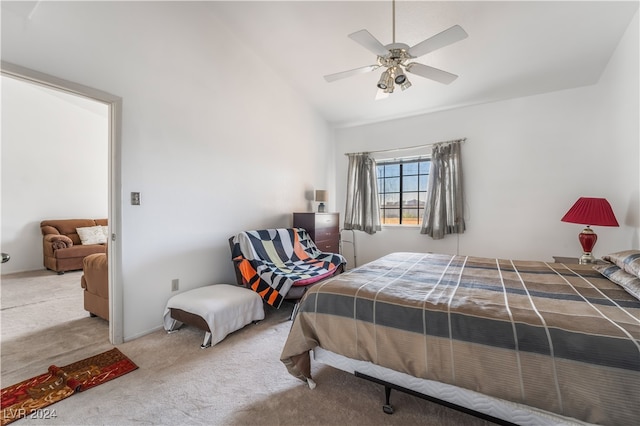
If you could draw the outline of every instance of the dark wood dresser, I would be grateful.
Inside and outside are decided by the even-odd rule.
[[[339,253],[339,241],[340,237],[339,230],[339,213],[327,213],[305,212],[303,213],[293,213],[293,227],[306,229],[312,239],[321,252]]]

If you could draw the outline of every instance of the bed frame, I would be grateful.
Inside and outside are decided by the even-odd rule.
[[[328,366],[350,373],[355,376],[384,386],[385,392],[385,402],[382,407],[383,411],[388,414],[393,414],[394,408],[390,403],[391,390],[394,389],[474,416],[501,425],[544,426],[569,425],[593,425],[578,420],[524,405],[488,396],[480,393],[439,382],[418,378],[368,362],[352,359],[318,347],[313,350],[313,359]]]
[[[384,386],[385,390],[385,403],[383,406],[383,411],[387,414],[394,414],[394,409],[390,402],[391,389],[394,389],[429,401],[484,419],[497,424],[508,426],[517,426],[516,424],[491,416],[465,408],[465,407],[447,402],[443,400],[427,395],[415,391],[362,373],[356,370],[354,373],[355,376]]]

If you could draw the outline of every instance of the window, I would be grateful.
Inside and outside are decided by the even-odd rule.
[[[396,160],[377,163],[378,187],[381,221],[382,225],[420,225],[423,217],[430,166],[430,159],[418,159],[414,160]]]

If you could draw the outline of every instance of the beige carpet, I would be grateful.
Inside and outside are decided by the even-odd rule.
[[[188,327],[171,335],[159,331],[116,347],[138,365],[139,369],[113,381],[73,396],[50,407],[57,417],[46,421],[25,418],[15,424],[38,424],[89,425],[98,424],[245,425],[308,425],[359,424],[486,425],[490,423],[421,399],[394,391],[392,397],[395,415],[383,414],[384,388],[321,364],[314,363],[313,371],[318,387],[313,390],[289,375],[278,359],[291,323],[287,320],[290,310],[268,310],[266,320],[234,333],[213,348],[199,349],[204,333]],[[1,386],[5,387],[41,373],[51,364],[65,365],[112,348],[108,340],[108,323],[100,318],[90,318],[82,307],[81,272],[73,272],[59,276],[49,271],[2,276],[1,351]]]

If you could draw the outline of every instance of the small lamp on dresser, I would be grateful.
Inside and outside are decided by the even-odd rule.
[[[579,235],[579,240],[583,250],[583,254],[578,261],[581,264],[595,263],[596,261],[592,254],[592,250],[597,240],[597,234],[589,227],[593,225],[602,226],[611,226],[618,227],[619,225],[611,207],[607,200],[603,198],[581,197],[574,204],[560,221],[585,225],[587,226]]]
[[[318,212],[323,213],[325,212],[325,206],[324,202],[328,202],[328,195],[326,190],[316,190],[315,193],[315,201],[319,203],[318,208]]]

